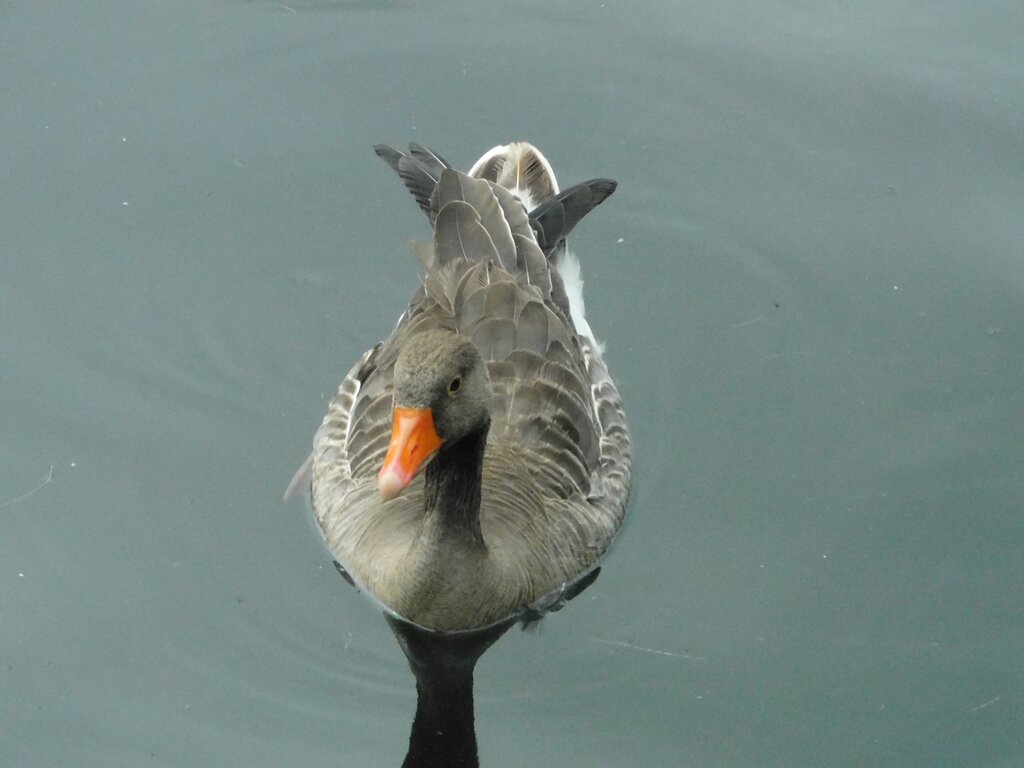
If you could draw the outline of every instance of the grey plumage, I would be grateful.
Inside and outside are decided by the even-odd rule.
[[[614,192],[617,185],[615,181],[608,179],[595,179],[573,186],[541,204],[530,213],[529,217],[536,234],[538,244],[545,253],[549,253],[562,243],[581,219]]]
[[[374,146],[375,152],[391,166],[400,177],[407,188],[413,195],[421,209],[426,213],[433,223],[434,213],[431,208],[431,197],[438,181],[439,172],[434,165],[427,166],[387,145],[380,144]]]
[[[599,180],[571,188],[561,195],[542,155],[529,145],[518,145],[521,179],[535,184],[527,194],[542,196],[533,218],[506,188],[511,160],[485,156],[475,178],[454,170],[438,155],[414,143],[408,155],[380,144],[374,150],[396,171],[434,225],[433,242],[416,247],[425,278],[391,336],[367,352],[343,380],[314,439],[312,497],[316,517],[334,554],[357,583],[397,616],[432,629],[455,631],[481,627],[558,602],[560,594],[595,568],[621,524],[630,492],[631,450],[622,403],[593,339],[577,333],[560,276],[549,258],[575,224],[614,190],[614,182]],[[478,520],[484,548],[453,549],[424,505],[424,480],[421,474],[396,499],[383,501],[375,482],[390,441],[396,359],[413,337],[429,331],[471,340],[489,379],[489,429],[486,433]]]
[[[553,178],[548,176],[546,159],[542,163],[538,150],[527,145],[513,163],[501,153],[493,153],[476,171],[475,178],[487,181],[505,213],[504,220],[514,234],[527,234],[524,222],[534,231],[535,244],[549,257],[564,241],[581,219],[615,191],[615,180],[601,178],[593,179],[559,192]],[[439,188],[443,170],[452,168],[443,158],[425,147],[411,143],[408,156],[388,145],[380,144],[374,146],[375,152],[393,168],[433,224],[442,205],[439,198],[444,196]],[[541,203],[527,213],[520,202],[508,190],[520,185],[530,189]],[[478,209],[485,220],[498,222],[483,211]],[[448,199],[464,199],[460,195]],[[455,177],[448,180],[455,185]]]

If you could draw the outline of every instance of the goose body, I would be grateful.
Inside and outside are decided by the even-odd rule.
[[[597,566],[622,522],[630,490],[631,450],[622,402],[584,316],[578,266],[564,239],[577,221],[614,191],[615,183],[599,178],[560,193],[548,161],[531,144],[519,143],[492,149],[465,175],[432,152],[414,143],[408,155],[383,145],[374,149],[395,169],[433,224],[433,241],[413,245],[426,274],[390,337],[366,352],[341,383],[313,442],[311,495],[315,515],[329,548],[354,581],[397,617],[435,631],[473,630],[550,607]]]

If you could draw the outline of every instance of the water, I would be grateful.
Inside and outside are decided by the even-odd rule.
[[[621,187],[573,236],[587,279],[587,312],[626,400],[637,449],[635,495],[628,525],[597,583],[533,635],[510,631],[482,659],[476,675],[477,734],[484,766],[1012,766],[1024,762],[1024,517],[1024,309],[1021,8],[1016,3],[584,3],[538,4],[372,2],[28,4],[1,9],[0,310],[4,404],[0,445],[0,763],[6,765],[400,765],[416,700],[407,664],[381,616],[337,576],[304,507],[279,501],[338,380],[364,348],[388,332],[416,282],[405,240],[424,235],[425,221],[370,145],[421,141],[463,167],[495,143],[525,137],[544,149],[564,183],[603,175]]]

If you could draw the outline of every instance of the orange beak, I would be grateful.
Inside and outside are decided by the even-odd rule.
[[[393,432],[388,451],[378,477],[378,488],[381,495],[387,500],[397,497],[440,448],[443,441],[437,434],[434,424],[432,412],[429,408],[407,408],[395,407],[393,411]]]

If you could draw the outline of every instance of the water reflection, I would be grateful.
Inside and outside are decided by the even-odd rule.
[[[477,661],[516,621],[510,620],[486,629],[456,633],[441,633],[424,630],[390,616],[385,617],[406,657],[416,682],[417,704],[410,734],[408,751],[403,768],[423,768],[439,766],[475,767],[479,765],[474,724],[473,675]]]
[[[417,704],[409,739],[409,748],[402,768],[432,768],[444,766],[475,768],[479,765],[475,728],[473,677],[476,665],[483,654],[514,625],[520,624],[525,631],[531,629],[549,613],[558,611],[595,582],[601,571],[599,566],[561,592],[559,598],[484,629],[456,632],[437,632],[414,625],[385,611],[384,616],[406,657],[416,682]],[[358,590],[358,586],[341,564],[335,561],[335,568],[350,586]]]
[[[478,660],[498,639],[517,623],[528,629],[541,620],[545,613],[558,610],[592,584],[600,573],[598,568],[565,591],[561,599],[542,612],[529,613],[480,630],[449,633],[426,630],[385,613],[385,618],[408,662],[416,683],[417,705],[410,732],[409,745],[403,768],[476,768],[479,764],[475,727],[473,688],[474,673]],[[339,565],[339,573],[352,585],[351,579]]]
[[[385,610],[383,615],[405,656],[416,683],[417,705],[410,732],[409,746],[402,768],[476,768],[479,764],[475,727],[473,677],[477,662],[488,649],[512,627],[518,624],[527,631],[535,627],[548,613],[557,612],[596,581],[601,571],[600,565],[546,599],[503,621],[483,629],[454,632],[432,631],[407,622]],[[335,569],[348,585],[360,592],[359,587],[344,567],[335,560]]]

